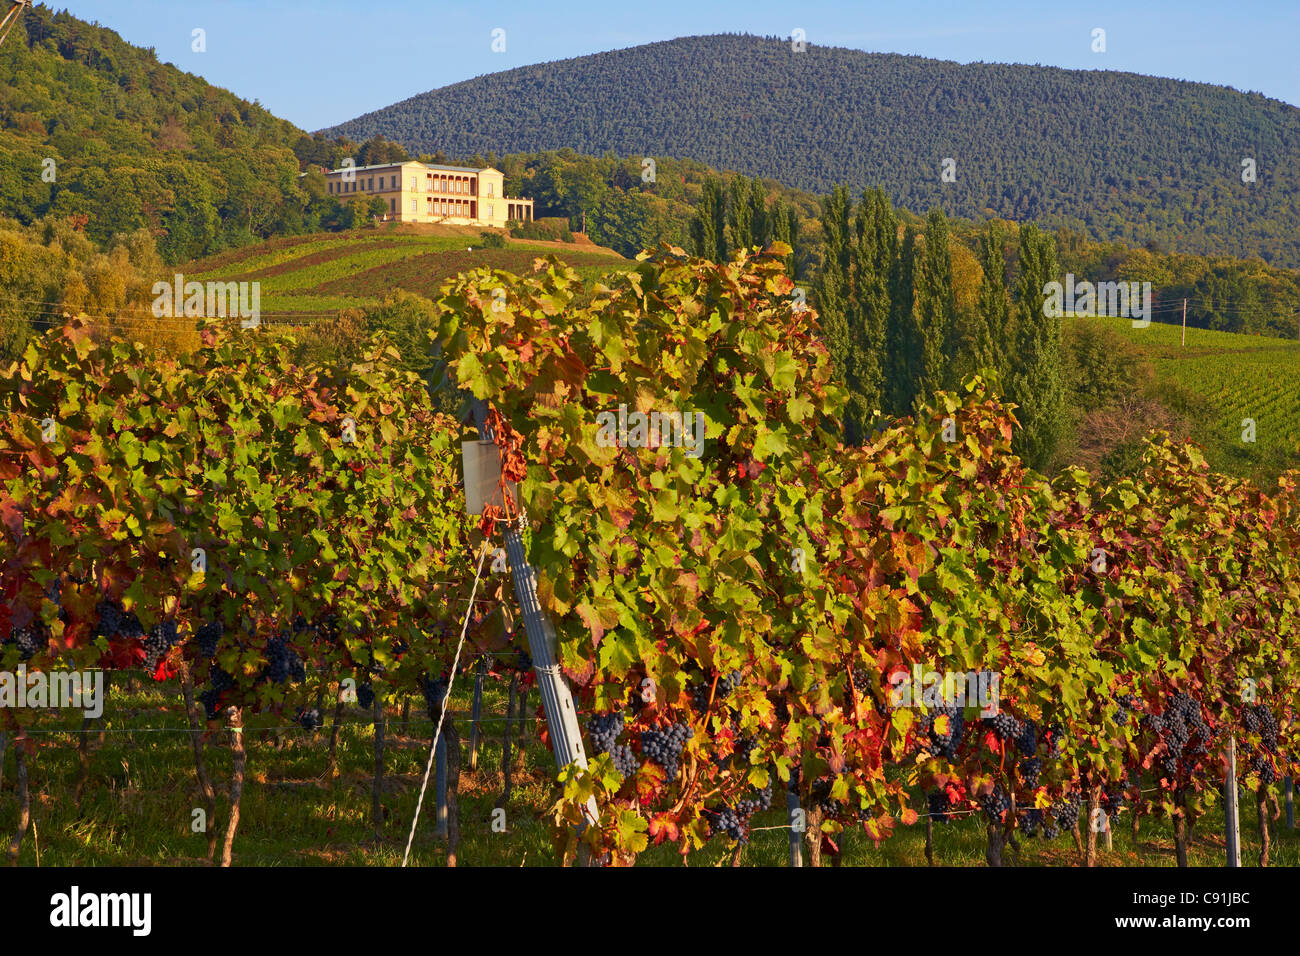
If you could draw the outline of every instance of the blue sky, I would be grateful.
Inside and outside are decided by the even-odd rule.
[[[440,2],[405,0],[54,0],[52,5],[114,29],[133,44],[154,47],[160,58],[253,100],[309,131],[337,123],[424,91],[486,73],[686,35],[735,32],[786,36],[801,27],[811,43],[968,61],[1036,63],[1079,69],[1114,69],[1228,85],[1300,105],[1300,78],[1296,49],[1300,34],[1300,4],[1293,0],[1061,3],[1057,0],[1007,0],[984,3],[908,0],[894,3],[744,0],[729,2],[566,0]],[[191,51],[193,29],[206,30],[207,52]],[[1106,53],[1092,52],[1092,30],[1106,30]],[[491,51],[493,29],[505,29],[505,53]]]

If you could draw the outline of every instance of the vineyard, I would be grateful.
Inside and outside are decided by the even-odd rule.
[[[399,355],[378,337],[363,362],[344,368],[297,365],[291,337],[275,329],[202,331],[202,347],[176,360],[96,340],[79,320],[35,340],[0,384],[7,414],[0,428],[0,671],[102,671],[109,675],[112,721],[69,725],[66,715],[6,706],[0,745],[10,753],[17,813],[11,859],[35,853],[34,781],[74,778],[48,853],[130,826],[111,813],[108,792],[129,786],[135,815],[170,834],[137,856],[272,863],[272,833],[293,805],[318,808],[278,838],[323,837],[325,845],[296,848],[318,862],[400,862],[435,730],[451,782],[426,802],[414,862],[780,862],[801,846],[810,863],[896,862],[899,844],[932,862],[1098,864],[1108,829],[1171,833],[1178,864],[1205,861],[1205,831],[1219,829],[1229,759],[1235,760],[1252,862],[1295,864],[1295,839],[1274,822],[1296,766],[1300,499],[1289,474],[1274,495],[1212,472],[1196,447],[1154,438],[1139,478],[1097,485],[1081,470],[1048,482],[1010,452],[1015,416],[981,379],[845,449],[836,437],[842,398],[814,315],[793,297],[779,247],[722,266],[666,249],[601,280],[551,260],[518,275],[479,267],[441,281],[432,343],[463,390],[486,406],[490,436],[501,452],[501,503],[467,516],[459,442],[489,436],[436,411],[423,382],[400,369]],[[523,529],[555,652],[577,705],[587,758],[556,770],[546,751],[553,737],[533,693],[531,717],[518,716],[533,676],[507,575],[490,564],[507,525]],[[380,268],[429,253],[414,242],[380,236],[361,249],[334,241],[284,244],[212,266],[223,278],[258,277],[273,297],[321,289],[345,269]],[[635,412],[703,413],[702,455],[651,431],[598,440],[597,415],[623,405]],[[967,675],[991,700],[902,693],[916,675]],[[139,756],[105,772],[95,735],[138,737]],[[525,795],[512,804],[481,764],[499,766]],[[221,825],[190,835],[195,807]]]
[[[547,243],[511,240],[505,248],[483,248],[480,230],[463,227],[436,227],[431,235],[406,228],[354,233],[342,238],[332,234],[285,237],[200,260],[180,269],[190,278],[202,281],[257,281],[261,284],[262,308],[278,320],[306,322],[329,311],[371,305],[393,289],[402,289],[434,298],[444,280],[478,266],[520,272],[528,270],[534,258],[557,251]],[[563,250],[564,258],[585,278],[594,279],[606,271],[627,265],[624,259],[598,246],[570,246]]]
[[[1300,394],[1292,384],[1300,377],[1300,344],[1275,338],[1194,328],[1186,330],[1187,344],[1182,346],[1182,329],[1176,325],[1156,322],[1145,328],[1133,328],[1130,320],[1101,317],[1072,320],[1115,329],[1144,351],[1161,380],[1171,382],[1202,398],[1210,407],[1210,420],[1196,432],[1213,469],[1234,474],[1248,474],[1264,463],[1286,468],[1300,456]],[[1255,421],[1254,442],[1242,442],[1243,418]]]

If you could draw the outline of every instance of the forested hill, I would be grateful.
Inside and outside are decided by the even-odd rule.
[[[77,217],[90,237],[98,242],[145,227],[154,234],[165,260],[179,261],[278,232],[301,230],[308,199],[298,183],[299,162],[292,149],[303,132],[257,105],[158,60],[153,51],[130,45],[114,32],[39,4],[24,13],[0,52],[0,213],[26,223],[48,216]]]
[[[486,75],[414,97],[324,132],[359,141],[379,133],[419,152],[440,149],[451,156],[571,148],[586,154],[674,156],[774,179],[807,190],[882,185],[898,205],[920,213],[939,204],[951,215],[1036,220],[1138,245],[1154,240],[1187,252],[1259,255],[1270,263],[1300,267],[1300,206],[1291,176],[1300,157],[1300,109],[1260,96],[1211,85],[1125,73],[979,63],[968,64],[811,45],[796,53],[788,40],[735,35],[684,38]],[[1255,159],[1257,182],[1242,183],[1242,159]],[[954,158],[956,182],[940,182],[942,159]]]

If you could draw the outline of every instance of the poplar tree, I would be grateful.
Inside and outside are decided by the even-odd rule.
[[[1013,434],[1013,449],[1029,466],[1041,471],[1047,467],[1063,431],[1065,414],[1063,378],[1061,364],[1061,318],[1044,314],[1044,285],[1057,279],[1057,264],[1054,241],[1031,223],[1021,228],[1018,252],[1019,275],[1016,286],[1014,345],[1009,361],[1006,398],[1020,406],[1015,413],[1022,427]]]
[[[853,246],[850,257],[850,283],[849,336],[854,345],[854,386],[858,401],[851,409],[853,416],[846,415],[846,437],[853,444],[865,438],[876,411],[885,407],[887,332],[891,307],[891,281],[898,252],[898,223],[888,198],[881,188],[864,192],[854,218]]]
[[[948,224],[942,210],[935,208],[929,213],[916,264],[913,284],[915,299],[913,314],[916,324],[915,335],[920,344],[913,401],[917,408],[939,391],[956,385],[958,350],[958,332],[955,319],[956,309],[952,286],[952,274]]]
[[[744,176],[737,176],[732,179],[727,192],[727,219],[730,236],[729,246],[733,249],[748,249],[755,244],[754,225],[752,216],[753,210],[750,200],[750,183]]]
[[[695,255],[721,263],[728,261],[725,200],[722,187],[716,178],[710,177],[703,183],[701,201],[689,227]]]
[[[853,378],[855,370],[851,351],[849,322],[849,203],[847,188],[840,186],[821,201],[821,219],[823,230],[823,259],[813,287],[813,296],[826,344],[840,381],[849,392],[849,405],[853,405]],[[850,413],[846,407],[846,419]]]
[[[983,273],[975,312],[972,318],[967,339],[968,361],[967,371],[977,373],[988,368],[997,372],[1000,382],[1005,382],[1012,342],[1011,317],[1005,281],[1005,265],[1001,230],[990,221],[978,238],[977,257]]]
[[[766,189],[761,178],[756,177],[750,182],[748,192],[749,216],[752,240],[751,244],[763,248],[771,241],[771,225],[767,207]]]
[[[903,235],[891,277],[891,305],[886,333],[885,390],[888,413],[898,416],[910,414],[917,394],[916,385],[920,367],[920,344],[913,312],[914,299],[913,284],[916,261],[916,234],[912,226],[907,226]]]
[[[768,242],[783,242],[790,246],[792,251],[786,258],[786,272],[792,279],[796,278],[796,247],[798,232],[798,221],[794,210],[788,207],[779,195],[774,201],[768,213],[769,235]]]

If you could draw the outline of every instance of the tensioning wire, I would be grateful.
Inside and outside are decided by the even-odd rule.
[[[437,745],[448,708],[454,678],[457,672],[461,651],[464,645],[473,602],[481,576],[483,565],[489,551],[489,541],[484,541],[480,554],[474,582],[470,597],[470,605],[463,620],[461,632],[455,655],[448,678],[448,683],[442,695],[442,704],[437,727],[432,739],[425,771],[402,863],[404,869],[407,865],[430,774],[434,761]]]

